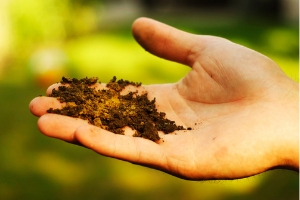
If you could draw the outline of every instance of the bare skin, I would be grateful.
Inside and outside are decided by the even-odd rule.
[[[138,43],[148,51],[157,56],[187,65],[192,69],[179,82],[172,84],[155,85],[143,86],[140,90],[148,91],[150,99],[156,97],[159,110],[166,112],[169,119],[175,120],[177,124],[194,128],[190,131],[178,131],[172,134],[162,135],[163,140],[157,143],[141,138],[119,135],[112,133],[91,125],[82,120],[53,114],[47,114],[46,110],[51,107],[62,107],[56,99],[48,97],[37,97],[30,102],[30,109],[33,114],[39,117],[38,124],[39,130],[47,136],[60,139],[70,143],[79,144],[102,155],[157,169],[181,178],[193,180],[234,179],[251,176],[275,168],[291,169],[295,171],[299,171],[299,147],[298,143],[299,121],[298,111],[299,93],[299,84],[285,75],[278,65],[266,56],[247,48],[218,37],[195,35],[181,31],[153,20],[145,18],[140,18],[135,21],[132,28],[133,34]],[[51,86],[48,90],[49,94],[52,88],[57,86]]]

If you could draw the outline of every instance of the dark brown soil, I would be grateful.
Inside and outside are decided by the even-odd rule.
[[[185,130],[184,126],[177,126],[174,121],[167,119],[165,113],[156,111],[155,99],[150,101],[147,97],[147,93],[140,95],[135,92],[130,92],[124,96],[119,93],[128,85],[139,87],[142,83],[136,83],[125,80],[117,80],[115,76],[107,85],[107,89],[97,90],[91,86],[98,82],[98,78],[83,78],[85,79],[67,78],[63,77],[61,81],[62,85],[52,91],[51,97],[57,97],[60,102],[67,103],[62,109],[55,109],[51,108],[46,112],[59,114],[83,119],[94,125],[117,134],[123,134],[124,132],[123,128],[127,126],[136,131],[135,132],[134,137],[140,137],[155,141],[161,140],[158,134],[158,131],[162,131],[166,134],[170,133],[176,130]]]

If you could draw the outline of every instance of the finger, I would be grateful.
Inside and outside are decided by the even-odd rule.
[[[139,18],[133,23],[132,28],[132,32],[134,37],[139,44],[146,50],[155,55],[166,59],[184,64],[191,65],[195,60],[201,49],[205,47],[205,37],[197,36],[177,29],[167,25],[148,18]]]
[[[161,168],[163,162],[164,156],[162,156],[162,151],[160,145],[149,140],[141,138],[129,136],[115,134],[97,127],[90,125],[86,125],[78,128],[75,133],[75,137],[77,141],[84,146],[93,150],[98,153],[102,155],[119,159],[146,166],[151,166],[155,168]]]
[[[41,132],[45,135],[49,137],[51,137],[63,140],[67,142],[73,143],[77,143],[77,141],[74,137],[74,134],[76,130],[80,126],[88,124],[88,122],[84,120],[77,118],[73,118],[71,117],[54,114],[46,114],[39,118],[38,123],[38,127]]]
[[[50,96],[51,92],[52,94],[53,89],[59,89],[57,88],[63,84],[57,83],[54,84],[48,87],[47,92],[46,90],[46,95],[49,96]]]
[[[50,108],[60,108],[64,105],[63,104],[59,102],[56,98],[46,97],[36,97],[30,102],[29,107],[30,110],[32,114],[39,117],[47,113],[47,110]]]

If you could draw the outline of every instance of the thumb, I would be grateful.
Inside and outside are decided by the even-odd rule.
[[[205,36],[199,36],[188,33],[159,22],[148,18],[139,18],[135,20],[132,26],[132,32],[134,37],[139,44],[147,51],[159,57],[191,66],[194,62],[203,48],[205,47]]]

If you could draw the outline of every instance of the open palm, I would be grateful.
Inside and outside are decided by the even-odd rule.
[[[297,169],[298,165],[298,90],[298,84],[288,78],[272,60],[254,51],[221,38],[210,36],[202,36],[186,33],[150,19],[140,18],[133,25],[133,34],[137,41],[148,51],[160,57],[187,65],[191,67],[190,72],[182,79],[178,83],[170,84],[144,86],[139,90],[147,90],[150,99],[156,98],[158,111],[166,112],[168,119],[175,120],[177,124],[193,128],[189,131],[177,131],[171,134],[161,135],[163,140],[157,143],[141,138],[117,135],[91,125],[80,119],[45,113],[49,107],[61,107],[60,103],[55,99],[47,97],[38,97],[31,102],[30,107],[32,113],[40,117],[38,124],[40,131],[48,136],[58,138],[68,142],[82,145],[104,155],[157,169],[185,179],[201,180],[206,179],[230,179],[246,177],[257,174],[272,168],[281,167]]]

